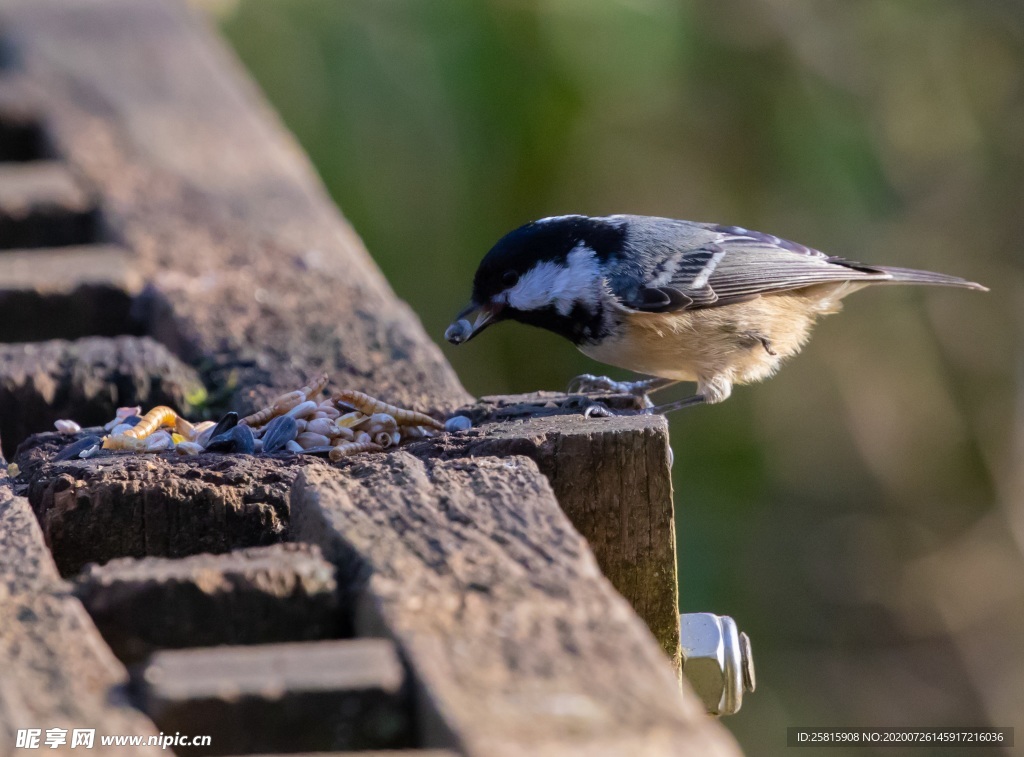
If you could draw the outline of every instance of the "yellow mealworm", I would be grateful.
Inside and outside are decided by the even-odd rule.
[[[394,417],[398,424],[402,426],[429,426],[443,431],[443,424],[431,417],[425,414],[386,403],[367,394],[354,390],[345,390],[333,395],[333,401],[353,407],[366,415],[372,415],[376,413],[385,413]]]
[[[144,451],[146,447],[146,443],[145,439],[140,439],[123,434],[121,435],[109,435],[103,438],[102,448],[108,450],[121,450]]]
[[[177,413],[171,408],[164,406],[157,406],[144,415],[138,424],[124,433],[125,438],[144,439],[149,436],[162,426],[174,426],[178,418]]]
[[[301,389],[282,394],[275,398],[271,404],[252,414],[240,420],[238,424],[256,427],[264,425],[274,418],[288,412],[304,402],[311,400],[321,393],[328,381],[328,376],[325,372],[324,372]]]
[[[383,451],[383,448],[372,442],[356,443],[358,442],[347,442],[333,447],[329,454],[330,460],[336,462],[347,456],[364,452],[376,452]]]
[[[304,393],[304,400],[313,400],[321,393],[328,383],[328,374],[324,372],[314,379],[310,381],[308,385],[303,387],[300,391]]]
[[[294,408],[304,401],[305,395],[300,389],[277,396],[271,404],[252,414],[241,419],[238,425],[247,425],[253,427],[263,426],[274,418]]]

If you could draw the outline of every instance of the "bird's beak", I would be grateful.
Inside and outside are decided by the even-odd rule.
[[[481,306],[472,302],[458,314],[455,320],[448,328],[445,333],[445,339],[451,343],[457,345],[467,342],[481,332],[489,325],[496,321],[503,308],[502,304],[488,303]],[[472,322],[468,319],[475,313],[476,317]]]

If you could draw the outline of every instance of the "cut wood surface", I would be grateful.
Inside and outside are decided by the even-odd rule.
[[[256,644],[336,638],[342,634],[342,617],[333,567],[313,545],[292,543],[238,550],[222,555],[202,554],[182,559],[148,558],[138,560],[124,557],[101,565],[91,565],[77,577],[74,590],[116,655],[125,663],[139,662],[155,650],[203,646]]]
[[[483,424],[471,430],[412,445],[411,450],[420,456],[463,457],[524,455],[533,459],[548,478],[561,508],[588,542],[604,574],[627,599],[655,634],[666,653],[679,665],[679,622],[673,503],[667,420],[660,416],[630,415],[608,419],[588,419],[570,408],[579,400],[553,393],[482,398],[480,402],[459,410]],[[624,411],[636,408],[637,399],[630,395],[608,395],[600,398],[605,405]]]
[[[283,540],[287,530],[287,500],[291,482],[302,465],[327,465],[314,457],[258,458],[247,456],[205,455],[196,461],[176,455],[119,455],[57,461],[48,458],[71,440],[55,433],[33,437],[32,445],[24,445],[18,459],[28,485],[28,495],[62,575],[73,575],[90,562],[105,562],[113,558],[157,556],[182,557],[203,552],[223,553],[234,549],[271,544]]]
[[[10,458],[17,443],[32,433],[52,430],[56,419],[74,419],[83,426],[107,423],[119,406],[141,406],[168,405],[178,408],[184,413],[195,412],[191,403],[204,398],[205,391],[197,372],[151,338],[122,336],[115,338],[90,337],[74,341],[58,340],[26,344],[0,344],[0,433],[5,443],[4,451]],[[0,270],[4,261],[0,256]]]
[[[423,703],[427,746],[454,746],[470,755],[629,755],[730,754],[734,751],[693,697],[682,697],[677,679],[646,628],[604,578],[586,544],[561,511],[546,478],[528,458],[425,461],[402,452],[353,460],[342,472],[310,468],[302,473],[292,499],[293,536],[316,543],[339,565],[339,581],[362,599],[356,630],[392,635],[413,666]]]
[[[413,724],[409,712],[405,672],[394,644],[382,638],[238,647],[226,647],[158,652],[140,671],[137,684],[144,707],[164,733],[187,732],[211,735],[209,747],[177,749],[181,755],[216,755],[247,754],[257,750],[378,749],[410,746]]]
[[[14,496],[7,483],[5,464],[0,476],[0,755],[15,754],[17,729],[41,728],[76,729],[95,729],[98,734],[153,735],[158,732],[151,722],[129,706],[120,688],[127,682],[127,673],[110,652],[80,603],[74,598],[60,578],[26,498]],[[118,751],[126,755],[159,755],[159,747],[124,747]],[[75,754],[66,743],[62,749],[45,751],[50,754]]]

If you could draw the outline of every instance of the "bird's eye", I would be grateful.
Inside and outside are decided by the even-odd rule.
[[[501,280],[503,285],[507,288],[515,286],[519,280],[519,274],[512,270],[507,270],[502,276]]]

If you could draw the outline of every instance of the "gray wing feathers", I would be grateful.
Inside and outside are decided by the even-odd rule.
[[[636,257],[647,260],[643,273],[646,289],[664,292],[670,289],[682,296],[669,297],[672,303],[662,309],[696,309],[723,305],[752,299],[763,294],[802,288],[818,284],[850,280],[881,281],[890,279],[891,275],[879,269],[828,256],[816,250],[770,235],[735,227],[683,222],[653,223],[633,217],[631,235]],[[664,294],[654,296],[650,291],[628,291],[621,287],[615,287],[626,306],[646,310],[658,310],[651,303],[666,299]]]
[[[955,277],[923,271],[866,265],[825,254],[817,250],[771,235],[738,227],[630,216],[631,267],[611,279],[611,286],[625,306],[655,312],[720,306],[753,299],[763,294],[799,289],[816,285],[848,281],[930,284],[984,289],[978,285]]]

